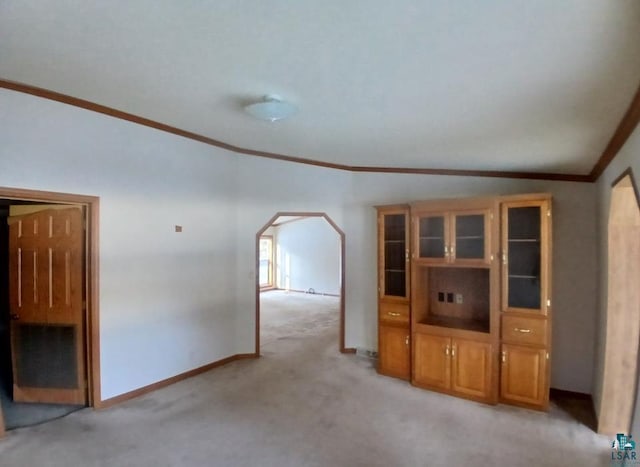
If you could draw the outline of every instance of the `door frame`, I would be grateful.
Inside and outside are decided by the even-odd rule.
[[[89,407],[99,408],[101,404],[100,371],[99,301],[99,197],[94,196],[6,187],[0,187],[0,198],[47,203],[82,205],[85,209],[86,232],[85,265],[86,305],[85,317],[86,323],[85,351],[87,386],[87,402]],[[4,436],[4,422],[0,419],[0,437]]]
[[[345,258],[346,260],[345,247],[346,239],[344,231],[324,212],[278,212],[270,218],[256,234],[255,241],[255,301],[256,305],[255,324],[255,356],[260,357],[260,290],[258,270],[259,270],[259,243],[261,235],[281,216],[302,217],[302,218],[317,217],[324,218],[328,223],[338,234],[340,238],[340,260],[341,264],[340,279],[340,308],[339,351],[342,353],[356,353],[356,348],[345,348]]]

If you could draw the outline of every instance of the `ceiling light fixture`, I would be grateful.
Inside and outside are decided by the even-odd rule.
[[[262,120],[266,120],[272,122],[290,117],[297,112],[297,108],[293,105],[282,100],[280,96],[270,94],[263,97],[262,101],[247,105],[244,107],[245,111],[254,117]]]

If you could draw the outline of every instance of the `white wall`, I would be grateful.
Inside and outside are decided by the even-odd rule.
[[[276,263],[278,283],[278,287],[290,290],[306,291],[312,287],[316,293],[340,295],[340,238],[338,233],[324,218],[312,217],[284,224],[277,227]]]
[[[376,349],[376,226],[374,205],[444,197],[548,191],[554,195],[554,312],[552,386],[586,393],[591,390],[595,332],[596,246],[595,185],[572,183],[461,177],[355,173],[233,154],[182,138],[46,100],[2,90],[0,94],[0,185],[101,196],[100,260],[101,346],[103,398],[107,398],[236,353],[254,352],[255,312],[255,234],[279,211],[310,211],[327,213],[346,233],[346,346]],[[173,224],[184,225],[183,234],[173,233]]]
[[[604,366],[604,354],[606,335],[606,327],[608,259],[608,245],[607,240],[609,211],[611,195],[611,185],[627,168],[631,167],[635,178],[636,184],[640,184],[640,127],[638,127],[631,136],[618,154],[599,179],[597,184],[598,196],[598,229],[599,261],[598,268],[599,272],[598,281],[599,298],[598,296],[597,339],[593,394],[597,412],[599,412],[602,392],[602,381]],[[634,434],[640,432],[640,400],[637,400],[632,432]]]
[[[235,220],[235,188],[237,157],[189,140],[62,104],[0,89],[0,186],[96,195],[100,197],[100,320],[102,395],[105,399],[225,357],[235,352]],[[184,226],[183,234],[174,233],[174,223]]]

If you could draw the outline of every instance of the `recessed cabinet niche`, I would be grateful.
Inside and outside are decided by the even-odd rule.
[[[488,403],[502,402],[538,409],[547,409],[549,388],[550,324],[551,197],[543,194],[414,202],[409,205],[378,206],[378,261],[379,373],[412,381],[415,386]]]

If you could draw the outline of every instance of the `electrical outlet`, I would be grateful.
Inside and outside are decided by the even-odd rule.
[[[449,292],[448,294],[447,292],[447,302],[449,303],[453,303],[454,301],[454,294]]]
[[[438,302],[444,302],[445,300],[445,294],[442,292],[438,292]]]
[[[458,304],[462,304],[463,302],[463,295],[460,293],[456,293],[455,296],[455,303]]]

